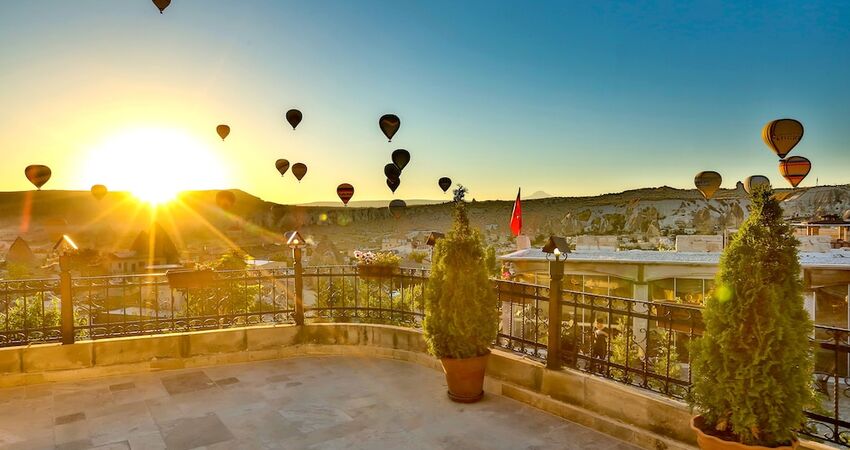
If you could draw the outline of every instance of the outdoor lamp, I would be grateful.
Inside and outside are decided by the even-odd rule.
[[[303,248],[305,245],[305,241],[298,231],[287,231],[284,235],[286,242],[289,247],[293,249],[298,248]]]
[[[549,255],[555,255],[555,261],[559,261],[561,258],[566,259],[568,253],[570,253],[568,241],[564,237],[550,236],[546,244],[542,247],[542,251],[548,255],[546,257],[548,261]]]

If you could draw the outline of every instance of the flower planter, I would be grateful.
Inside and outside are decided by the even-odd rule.
[[[448,387],[448,396],[453,401],[463,403],[472,403],[476,402],[482,398],[484,393],[483,390],[484,376],[489,354],[481,356],[469,358],[440,358],[445,373]]]
[[[749,445],[738,442],[724,440],[712,435],[707,434],[701,429],[702,421],[702,416],[697,415],[691,418],[690,427],[696,432],[698,445],[701,450],[791,450],[796,449],[798,445],[797,439],[790,445],[786,446],[772,447],[768,447],[753,445]]]
[[[211,287],[216,280],[216,273],[212,270],[169,270],[166,274],[170,287],[177,289],[185,289]]]

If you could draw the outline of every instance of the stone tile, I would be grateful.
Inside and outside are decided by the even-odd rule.
[[[220,380],[215,380],[215,384],[221,387],[239,383],[239,379],[235,377],[227,377],[229,378],[218,379]]]
[[[177,419],[163,425],[161,433],[168,450],[186,450],[218,443],[234,439],[233,435],[229,430],[213,412],[204,416]]]
[[[92,450],[131,450],[131,447],[129,441],[124,441],[114,442],[101,445],[92,448]]]
[[[70,414],[62,416],[56,417],[54,421],[55,425],[61,425],[83,420],[85,420],[86,416],[84,412],[78,412],[76,413]]]
[[[214,387],[215,385],[205,373],[201,371],[194,371],[163,377],[161,380],[163,385],[169,394],[173,395],[193,392]]]
[[[53,384],[36,387],[0,389],[0,409],[17,411],[15,415],[0,415],[0,449],[78,448],[139,449],[350,449],[402,448],[411,450],[444,448],[610,450],[635,449],[629,444],[553,416],[506,397],[488,395],[477,405],[461,405],[450,402],[445,395],[445,378],[440,372],[404,362],[366,357],[307,357],[159,372]]]
[[[135,383],[131,382],[125,382],[127,383],[114,384],[109,386],[109,388],[111,392],[122,391],[133,389],[135,389]]]

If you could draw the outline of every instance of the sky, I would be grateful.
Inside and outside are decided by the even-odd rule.
[[[801,186],[847,183],[850,82],[850,3],[845,1],[731,2],[625,2],[391,1],[175,0],[162,16],[149,0],[43,0],[4,3],[0,20],[0,192],[31,189],[22,171],[29,164],[49,164],[54,174],[44,189],[84,189],[101,182],[113,190],[237,188],[274,202],[295,203],[335,199],[338,183],[354,184],[356,200],[393,199],[382,172],[394,148],[407,148],[412,156],[395,199],[448,199],[436,185],[442,175],[467,186],[475,199],[513,199],[518,188],[566,196],[592,195],[650,186],[693,187],[693,175],[706,169],[721,172],[725,188],[753,173],[767,175],[775,186],[787,186],[778,173],[776,156],[761,142],[761,129],[769,120],[792,116],[805,124],[805,137],[791,154],[811,158],[813,170]],[[299,184],[289,172],[282,179],[273,166],[278,157],[307,164],[309,172]],[[376,121],[384,113],[397,113],[403,125],[391,144],[382,136]],[[305,118],[294,132],[283,119],[288,108],[300,108]],[[232,126],[231,134],[223,143],[214,132],[220,122]]]

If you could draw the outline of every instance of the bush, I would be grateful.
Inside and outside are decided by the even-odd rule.
[[[704,431],[747,444],[767,446],[788,445],[794,437],[792,431],[804,425],[803,409],[813,403],[812,379],[813,363],[808,338],[813,326],[803,305],[802,288],[796,240],[789,225],[783,221],[781,208],[769,189],[759,189],[751,195],[751,214],[722,255],[714,291],[707,300],[703,315],[705,322],[705,335],[691,344],[693,385],[689,401],[704,417]]]
[[[470,227],[462,192],[456,198],[453,227],[444,238],[438,240],[434,248],[432,270],[425,294],[425,308],[424,331],[430,353],[439,358],[469,358],[488,354],[490,345],[497,335],[498,325],[497,301],[485,261],[485,255],[479,231]]]

